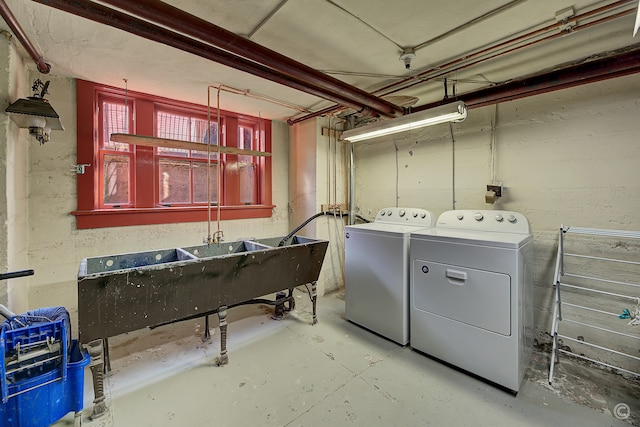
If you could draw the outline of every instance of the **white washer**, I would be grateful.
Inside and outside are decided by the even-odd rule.
[[[521,384],[532,352],[533,241],[528,220],[517,212],[490,210],[457,210],[442,213],[433,229],[415,232],[411,236],[411,308],[410,312],[411,344],[413,348],[516,392]]]
[[[345,311],[347,319],[402,345],[406,345],[409,340],[409,247],[410,233],[421,229],[433,227],[435,219],[431,212],[423,209],[390,207],[380,210],[373,223],[345,226]]]

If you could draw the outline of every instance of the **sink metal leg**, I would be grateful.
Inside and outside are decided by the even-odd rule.
[[[92,374],[94,393],[93,407],[90,419],[98,418],[106,414],[107,410],[104,392],[104,368],[105,366],[103,357],[104,355],[104,344],[102,339],[98,339],[88,343],[87,347],[91,360],[89,366]]]
[[[109,346],[109,342],[108,338],[105,338],[104,341],[103,354],[104,352],[104,373],[108,375],[111,371],[110,359]]]
[[[285,311],[287,311],[285,305],[286,292],[277,292],[275,298],[275,303],[274,312],[271,318],[275,320],[283,320],[285,316]]]
[[[294,289],[295,288],[290,288],[288,292],[288,306],[285,306],[285,310],[288,311],[293,311],[295,308],[295,299],[293,295]]]
[[[317,283],[318,282],[314,281],[311,284],[311,290],[312,312],[313,312],[312,325],[318,324],[317,323],[316,303],[317,301]]]
[[[217,360],[218,366],[222,366],[228,364],[228,357],[226,345],[227,335],[227,323],[226,319],[227,315],[227,306],[221,306],[218,312],[220,332],[221,345],[221,349],[220,354]]]
[[[209,315],[206,315],[205,318],[205,328],[204,335],[202,339],[203,342],[209,341],[211,337],[209,329],[210,328],[209,321]]]

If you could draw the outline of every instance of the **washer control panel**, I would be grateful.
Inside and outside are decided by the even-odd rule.
[[[411,225],[429,227],[433,226],[435,223],[435,216],[429,211],[424,209],[418,208],[394,207],[380,209],[374,220],[377,223],[385,223]]]
[[[499,232],[505,232],[530,234],[530,225],[526,217],[520,213],[509,211],[487,210],[453,210],[442,213],[438,219],[436,227],[441,228],[447,228],[473,230]]]

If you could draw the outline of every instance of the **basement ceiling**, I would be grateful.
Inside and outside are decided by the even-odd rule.
[[[640,39],[632,37],[637,4],[637,0],[595,2],[578,0],[455,0],[172,0],[167,3],[295,60],[376,95],[412,97],[417,106],[440,100],[446,95],[461,94],[574,62],[638,45]],[[5,0],[28,37],[52,68],[51,74],[83,79],[128,89],[206,105],[208,84],[219,84],[247,90],[315,111],[335,104],[318,97],[242,72],[156,42],[31,1]],[[304,117],[298,110],[245,96],[222,92],[221,108],[279,120]],[[399,59],[405,49],[416,50],[409,70]],[[18,47],[29,67],[35,71],[35,66],[24,50]],[[10,28],[0,19],[0,28]]]

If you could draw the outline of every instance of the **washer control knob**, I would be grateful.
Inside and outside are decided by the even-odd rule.
[[[502,222],[504,218],[503,217],[502,215],[498,214],[499,215],[496,215],[495,219],[497,220],[495,221]]]
[[[457,215],[457,219],[459,220],[463,220],[464,216],[464,215],[460,213],[458,214]]]
[[[482,213],[479,212],[474,214],[474,219],[477,221],[482,221],[484,217]]]
[[[386,214],[386,213],[383,209],[380,213],[381,216],[385,216]]]
[[[416,218],[418,217],[418,212],[416,211],[413,212],[413,217]]]
[[[507,220],[511,223],[515,223],[517,222],[517,218],[513,215],[509,215],[507,218]]]
[[[393,210],[388,210],[387,213],[388,216],[391,216],[393,212],[391,211]]]
[[[423,219],[426,217],[426,213],[424,212],[423,211],[420,215],[420,218]]]
[[[405,210],[400,210],[399,212],[399,216],[402,217],[404,217],[406,213]]]

